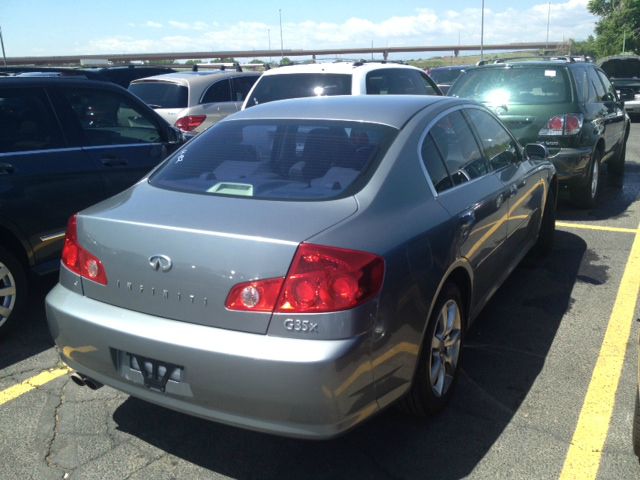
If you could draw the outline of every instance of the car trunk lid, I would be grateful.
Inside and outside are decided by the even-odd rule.
[[[266,333],[271,313],[229,311],[225,307],[225,300],[233,285],[251,280],[285,276],[299,243],[355,213],[357,205],[353,197],[321,202],[272,201],[196,194],[163,190],[146,184],[139,184],[134,188],[85,211],[78,216],[78,238],[81,245],[102,261],[108,280],[106,287],[83,278],[83,293],[91,298],[127,309],[181,321],[256,333]]]

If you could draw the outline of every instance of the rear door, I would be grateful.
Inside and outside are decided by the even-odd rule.
[[[458,222],[458,255],[467,258],[475,273],[474,282],[477,301],[492,293],[505,269],[505,259],[502,247],[507,237],[507,223],[509,208],[507,189],[497,173],[492,171],[480,149],[472,132],[461,111],[457,110],[444,116],[431,128],[422,145],[422,157],[434,185],[435,193],[443,206]],[[444,171],[439,167],[444,164]]]
[[[67,220],[74,213],[104,198],[105,190],[99,164],[85,155],[80,148],[69,143],[54,112],[49,98],[44,88],[0,88],[0,224],[8,225],[22,237],[27,238],[34,253],[34,264],[57,259],[61,249]]]
[[[217,81],[207,88],[199,101],[199,105],[193,108],[191,114],[196,115],[205,114],[206,118],[203,124],[197,129],[199,132],[218,122],[223,118],[239,110],[241,106],[242,102],[236,102],[232,97],[232,92],[231,83],[229,78],[225,78]]]
[[[106,191],[107,195],[112,195],[126,189],[141,178],[164,158],[169,150],[165,137],[166,133],[159,119],[120,92],[95,88],[57,88],[59,102],[69,124],[87,156],[98,165],[105,179]]]
[[[618,98],[615,89],[603,71],[595,69],[604,87],[605,91],[603,102],[607,109],[605,140],[607,149],[613,149],[623,137],[625,129],[625,121],[624,104]]]

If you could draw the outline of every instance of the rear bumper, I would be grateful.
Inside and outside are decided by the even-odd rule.
[[[592,153],[592,147],[586,147],[584,148],[562,148],[555,154],[549,157],[556,168],[558,179],[561,183],[572,185],[582,184],[587,181],[588,168]]]
[[[640,100],[630,100],[624,102],[624,106],[627,113],[631,115],[639,115],[640,113]]]
[[[165,319],[116,307],[89,299],[58,284],[46,297],[46,308],[49,327],[63,361],[82,374],[141,399],[192,415],[244,428],[293,437],[321,439],[333,437],[351,428],[378,410],[371,368],[368,335],[342,340],[303,340],[232,331]],[[181,366],[182,370],[180,381],[168,380],[165,392],[145,387],[141,373],[130,366],[126,352]]]

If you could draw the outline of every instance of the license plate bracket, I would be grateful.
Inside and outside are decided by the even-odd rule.
[[[183,367],[175,364],[154,359],[136,354],[129,354],[130,358],[130,367],[140,372],[143,378],[144,386],[150,389],[157,390],[164,393],[169,380],[180,382],[182,377]]]

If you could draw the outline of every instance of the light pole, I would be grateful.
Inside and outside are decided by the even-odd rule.
[[[548,2],[548,14],[547,23],[546,38],[545,49],[548,50],[549,36],[550,16],[550,12],[551,8],[550,6],[550,2]]]
[[[280,33],[281,53],[281,61],[282,61],[284,57],[283,49],[283,45],[282,26],[282,20],[281,9],[279,9],[279,17],[280,29]]]
[[[480,60],[482,61],[483,59],[483,55],[484,51],[483,47],[484,37],[484,0],[482,0],[481,17],[481,43],[480,41],[481,47],[481,56]]]
[[[271,54],[271,47],[270,33],[270,29],[268,29],[268,49]],[[272,61],[272,58],[270,54],[269,61],[270,65]]]

